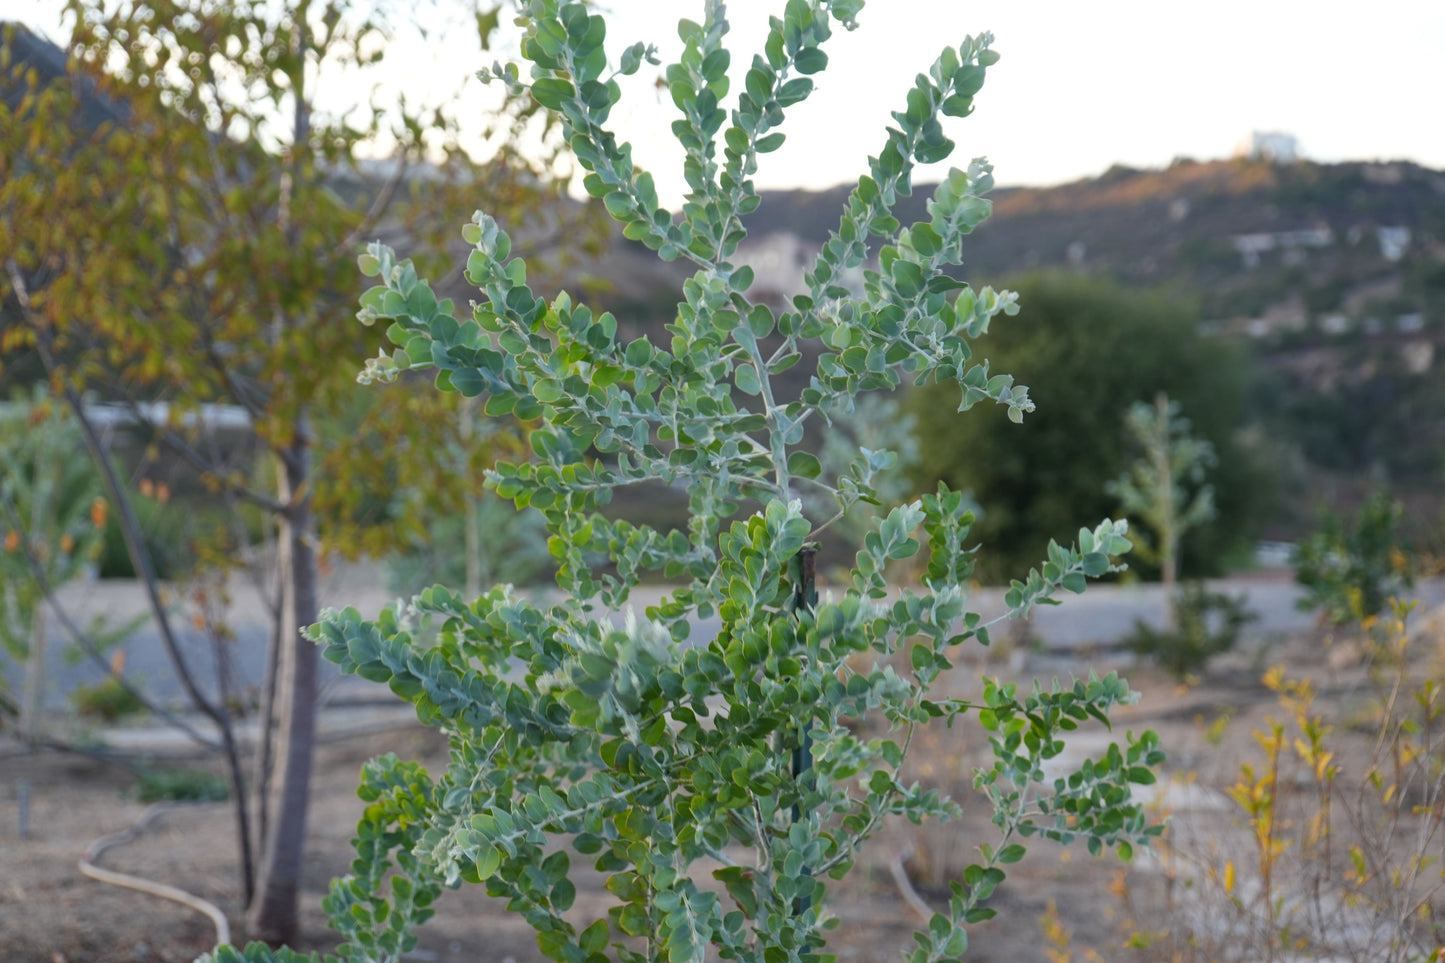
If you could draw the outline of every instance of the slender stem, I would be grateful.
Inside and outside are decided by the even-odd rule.
[[[395,169],[388,177],[366,212],[360,220],[337,247],[344,250],[354,248],[360,245],[363,238],[373,233],[390,207],[398,188],[404,181],[410,166],[410,159],[406,150],[402,150],[397,156]]]
[[[224,492],[271,513],[276,513],[286,510],[286,505],[254,489],[248,484],[224,473],[220,465],[207,459],[186,442],[183,436],[169,426],[146,415],[140,403],[133,398],[125,400],[136,423],[148,433],[160,436],[161,442],[170,450],[189,464],[204,478],[211,478],[221,485]]]
[[[874,829],[881,820],[885,812],[884,806],[880,805],[869,814],[868,821],[860,831],[847,837],[847,841],[840,851],[816,869],[817,874],[826,875],[845,860],[857,853],[864,841],[871,837]],[[907,726],[900,757],[901,761],[908,758],[917,723],[910,722]],[[903,762],[894,769],[894,786],[888,790],[888,799],[899,794],[897,786],[902,770]]]
[[[1153,442],[1158,500],[1156,510],[1160,518],[1159,546],[1164,605],[1165,633],[1174,633],[1178,630],[1175,597],[1179,535],[1176,512],[1176,498],[1174,486],[1170,411],[1167,395],[1161,392],[1155,398],[1155,437]]]
[[[764,829],[765,821],[757,798],[755,794],[751,798],[753,817],[753,828],[758,852],[756,871],[761,874],[769,874],[771,870],[771,850]]]
[[[823,522],[813,528],[809,536],[811,539],[815,539],[824,531],[841,520],[846,516],[846,510],[840,510]]]
[[[787,464],[787,447],[779,421],[780,413],[774,397],[770,376],[758,345],[754,341],[746,348],[757,371],[769,429],[769,439],[776,482],[780,497],[786,501],[791,501],[790,476]]]

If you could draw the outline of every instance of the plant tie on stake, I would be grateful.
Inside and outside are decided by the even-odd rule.
[[[883,818],[948,818],[954,803],[901,775],[916,727],[974,716],[994,750],[974,785],[992,801],[998,831],[906,954],[910,961],[957,959],[967,948],[966,926],[993,915],[986,902],[1033,834],[1128,853],[1157,832],[1129,791],[1163,759],[1153,732],[1133,735],[1063,778],[1045,777],[1044,765],[1063,751],[1065,734],[1132,698],[1116,675],[1032,687],[986,680],[980,702],[933,697],[930,690],[965,642],[988,643],[988,625],[966,605],[973,560],[964,496],[945,487],[880,512],[837,596],[814,600],[810,544],[838,516],[878,502],[874,479],[894,464],[893,454],[860,447],[843,471],[826,473],[806,442],[807,429],[850,411],[859,393],[939,380],[960,385],[960,410],[992,400],[1017,422],[1033,407],[1026,390],[973,354],[972,341],[1015,307],[1013,294],[969,287],[946,272],[962,262],[962,239],[988,215],[991,168],[982,158],[946,172],[920,221],[904,227],[891,212],[920,165],[944,160],[954,148],[943,122],[968,115],[995,55],[987,33],[945,49],[917,79],[805,279],[807,288],[780,305],[749,296],[754,272],[739,257],[743,219],[762,203],[752,178],[764,156],[783,145],[786,114],[811,96],[834,27],[855,28],[861,0],[787,0],[756,56],[730,76],[725,4],[705,2],[701,21],[681,21],[682,57],[664,70],[689,190],[678,213],[662,207],[652,179],[607,125],[624,76],[657,59],[642,42],[609,59],[605,18],[579,3],[533,0],[524,6],[526,69],[499,64],[485,74],[552,111],[585,176],[582,183],[636,242],[695,267],[666,331],[627,339],[616,319],[561,294],[540,297],[503,226],[479,211],[464,228],[476,301],[462,313],[385,246],[372,244],[360,265],[378,283],[362,297],[361,321],[384,324],[395,349],[366,363],[364,382],[431,370],[440,389],[483,398],[487,415],[534,421],[532,462],[495,465],[487,481],[501,495],[544,514],[565,604],[537,605],[501,585],[474,600],[437,586],[369,621],[353,609],[329,612],[309,633],[344,670],[387,685],[450,738],[450,765],[438,775],[387,755],[364,768],[354,875],[334,883],[327,905],[350,959],[397,960],[443,889],[479,883],[533,927],[541,953],[558,961],[825,961],[828,883],[845,878]],[[1125,522],[1105,520],[1068,547],[1050,543],[1046,561],[1007,590],[1008,616],[1017,617],[1112,570],[1129,547]],[[605,513],[616,491],[645,483],[686,488],[688,524],[668,531]],[[585,857],[603,876],[611,904],[602,915],[578,914],[572,858]],[[611,618],[642,578],[660,576],[680,587],[620,627]],[[889,587],[889,564],[922,553],[919,584]],[[797,493],[810,487],[828,495],[836,513],[812,518]],[[696,625],[715,619],[721,628],[704,644],[684,645]],[[812,760],[779,750],[810,732]]]

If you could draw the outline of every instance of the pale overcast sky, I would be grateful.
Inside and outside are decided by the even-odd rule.
[[[870,0],[854,33],[838,30],[829,44],[830,64],[812,98],[789,111],[788,143],[763,159],[757,182],[766,187],[822,187],[855,179],[882,144],[890,110],[901,109],[908,87],[944,45],[988,29],[1002,57],[977,99],[973,117],[951,122],[950,133],[960,144],[952,162],[961,166],[977,154],[991,159],[1000,184],[1053,184],[1100,173],[1114,163],[1161,167],[1177,156],[1224,158],[1251,129],[1295,134],[1306,156],[1316,160],[1405,159],[1445,169],[1445,129],[1438,104],[1445,91],[1445,3],[1440,0],[1379,0],[1366,4],[1336,0],[1212,0],[1208,3],[1159,0],[1012,0],[990,4],[949,0]],[[630,85],[612,123],[618,135],[634,142],[636,160],[653,171],[663,198],[675,203],[681,192],[680,153],[670,148],[668,128],[676,110],[648,79]],[[612,0],[611,54],[638,39],[656,43],[666,63],[681,48],[673,25],[680,15],[701,19],[702,0]],[[733,70],[744,70],[781,0],[731,0]],[[0,0],[0,17],[38,25],[56,37],[58,0]],[[414,74],[446,87],[457,74],[481,65],[432,50],[411,58],[428,69]]]

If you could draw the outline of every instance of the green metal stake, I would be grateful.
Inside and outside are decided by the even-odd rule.
[[[799,570],[791,606],[793,613],[812,612],[817,603],[816,580],[816,546],[809,545],[800,549],[797,556]],[[801,777],[806,793],[814,789],[811,725],[808,721],[803,726],[792,752],[792,774],[796,783]],[[800,916],[804,914],[812,907],[811,895],[798,898],[795,902],[795,913]],[[794,823],[802,819],[801,805],[795,804],[792,811]],[[804,866],[804,875],[811,878],[811,867]]]

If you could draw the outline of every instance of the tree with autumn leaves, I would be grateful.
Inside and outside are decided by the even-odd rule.
[[[354,323],[357,248],[376,236],[411,237],[443,269],[447,220],[427,213],[477,203],[508,210],[539,246],[570,233],[545,157],[527,161],[505,146],[480,166],[463,149],[455,114],[435,103],[422,111],[387,98],[380,71],[391,30],[381,5],[307,0],[279,7],[263,0],[129,0],[118,5],[69,0],[66,70],[58,76],[16,53],[36,38],[10,27],[0,47],[0,293],[5,349],[37,357],[52,388],[75,414],[151,601],[155,626],[193,703],[212,723],[233,784],[247,933],[270,942],[294,939],[315,722],[317,651],[298,633],[317,618],[318,552],[362,549],[368,538],[357,493],[417,488],[390,524],[413,524],[425,508],[465,501],[481,474],[455,471],[457,457],[481,458],[452,402],[429,391],[401,395],[366,410],[367,435],[357,436],[353,358],[366,349]],[[271,652],[259,710],[263,733],[251,768],[237,742],[231,709],[198,681],[184,659],[126,488],[90,419],[90,397],[125,406],[153,448],[184,464],[216,502],[265,516],[275,539]],[[216,445],[203,428],[212,405],[243,413],[260,466]],[[528,124],[528,101],[503,106],[478,139],[510,144]],[[405,459],[374,458],[391,439],[432,432],[437,443],[411,446]],[[239,562],[239,548],[224,534],[209,558]],[[391,144],[390,163],[366,165],[360,154]],[[496,10],[477,19],[483,46],[498,22]],[[547,227],[529,226],[524,211],[547,217]],[[373,100],[357,108],[355,92],[369,89]]]

